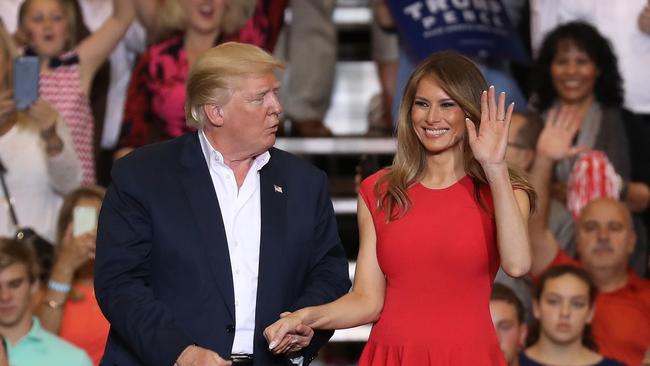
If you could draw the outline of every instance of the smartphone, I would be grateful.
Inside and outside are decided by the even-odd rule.
[[[77,237],[88,232],[95,231],[97,224],[97,210],[95,207],[87,206],[76,206],[73,211],[73,236]]]
[[[17,109],[24,110],[30,107],[38,97],[39,93],[39,77],[40,69],[38,57],[34,56],[22,56],[14,59],[13,72],[13,80],[14,98]]]

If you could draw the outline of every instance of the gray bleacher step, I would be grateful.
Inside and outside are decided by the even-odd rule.
[[[394,154],[396,150],[396,140],[391,137],[382,138],[368,137],[342,137],[320,138],[296,138],[280,137],[276,139],[275,147],[295,154],[324,155],[344,155],[367,154]]]
[[[332,202],[335,214],[340,215],[351,215],[356,214],[357,206],[357,198],[347,197],[332,197]]]

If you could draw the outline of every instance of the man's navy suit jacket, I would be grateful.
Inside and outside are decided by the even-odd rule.
[[[235,326],[234,290],[227,242],[218,202],[197,133],[191,133],[170,141],[141,148],[116,162],[112,174],[112,181],[101,208],[97,242],[95,288],[98,303],[111,326],[102,365],[137,365],[172,366],[184,348],[192,344],[213,350],[226,359],[231,355]],[[346,293],[350,285],[345,254],[338,235],[334,212],[328,192],[326,174],[289,153],[272,148],[270,161],[260,170],[261,232],[254,346],[255,365],[285,365],[287,357],[271,355],[262,331],[279,318],[279,313],[331,301]],[[311,345],[304,350],[305,361],[310,361],[319,347],[329,339],[331,332],[316,332]]]

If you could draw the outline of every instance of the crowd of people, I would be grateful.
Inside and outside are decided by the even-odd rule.
[[[8,0],[0,3],[0,310],[0,364],[26,365],[308,365],[336,329],[374,323],[360,360],[360,365],[650,365],[650,98],[648,60],[650,56],[650,4],[645,1],[498,1],[513,19],[511,26],[530,25],[527,78],[512,73],[513,61],[472,54],[456,44],[422,59],[412,58],[392,0],[374,0],[373,50],[383,90],[368,134],[393,134],[398,145],[392,164],[364,178],[358,188],[359,252],[354,280],[351,285],[324,172],[274,146],[276,136],[331,137],[333,132],[323,123],[335,79],[336,29],[333,19],[335,1],[259,0]],[[32,98],[25,91],[34,77],[39,82]]]

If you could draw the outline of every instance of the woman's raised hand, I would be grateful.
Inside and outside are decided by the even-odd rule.
[[[69,224],[66,230],[59,248],[58,261],[65,265],[65,267],[75,271],[83,265],[90,259],[94,259],[96,246],[96,232],[94,231],[84,233],[76,237],[73,234],[72,224]]]
[[[480,126],[478,132],[474,123],[468,118],[465,119],[470,146],[474,156],[479,163],[484,167],[491,165],[499,165],[505,163],[505,154],[507,146],[508,136],[508,131],[515,103],[511,103],[506,109],[505,105],[506,95],[503,91],[500,93],[497,102],[495,88],[491,85],[488,91],[483,91],[481,98],[481,117]]]
[[[581,126],[582,120],[576,108],[568,106],[564,106],[560,108],[554,108],[550,110],[547,116],[544,127],[538,139],[536,149],[538,155],[557,161],[573,156],[585,150],[585,146],[574,146],[573,141]]]

